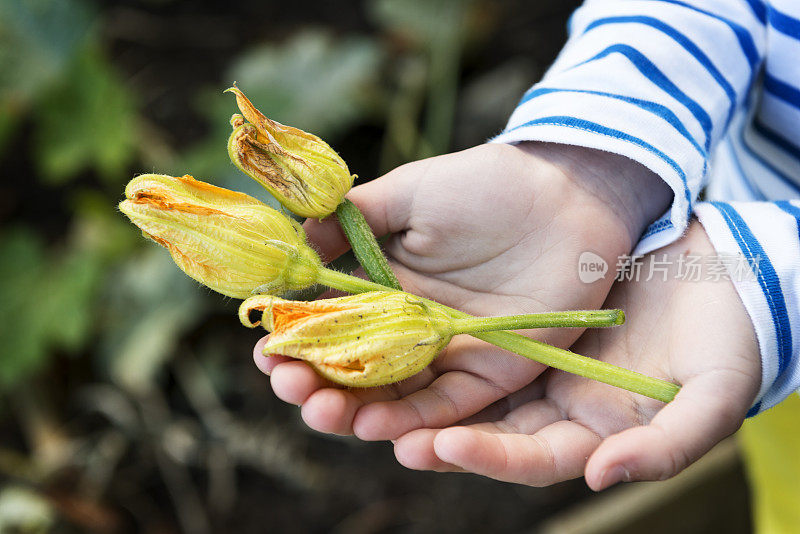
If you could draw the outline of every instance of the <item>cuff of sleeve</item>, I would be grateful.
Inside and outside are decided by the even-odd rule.
[[[745,273],[733,271],[733,263],[727,265],[731,280],[753,324],[761,355],[762,371],[761,387],[747,417],[753,416],[777,404],[797,389],[800,384],[800,373],[794,353],[789,309],[796,309],[796,298],[792,292],[784,292],[784,285],[792,285],[797,266],[797,232],[797,220],[774,204],[765,202],[743,203],[703,202],[696,205],[695,214],[704,228],[719,257],[746,257],[749,268]]]
[[[566,144],[601,150],[624,156],[637,161],[664,179],[674,193],[674,199],[670,209],[646,229],[635,249],[634,254],[644,254],[664,246],[680,238],[687,228],[692,208],[692,194],[687,185],[685,173],[678,164],[663,152],[643,140],[615,129],[582,119],[561,116],[559,117],[541,117],[529,121],[502,133],[490,140],[490,142],[514,144],[525,141],[540,141]]]

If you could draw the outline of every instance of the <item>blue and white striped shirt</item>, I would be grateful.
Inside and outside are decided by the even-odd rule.
[[[589,147],[624,155],[643,164],[663,178],[675,193],[671,209],[647,228],[635,252],[646,253],[680,238],[692,214],[698,216],[718,254],[740,254],[752,261],[753,276],[733,281],[753,322],[762,355],[762,385],[751,414],[772,407],[800,386],[800,0],[589,0],[570,18],[568,42],[544,78],[526,93],[495,142],[548,141]],[[705,188],[709,202],[697,202],[698,195]]]

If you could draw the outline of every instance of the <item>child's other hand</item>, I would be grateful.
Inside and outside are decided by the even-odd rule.
[[[578,280],[578,257],[586,250],[603,256],[613,271],[617,256],[628,253],[645,226],[664,212],[670,201],[669,188],[656,176],[637,163],[620,156],[571,146],[531,143],[523,146],[489,145],[405,165],[376,180],[353,189],[348,197],[361,208],[376,235],[392,234],[386,247],[400,281],[407,290],[476,315],[498,315],[599,307],[606,298],[613,276],[588,285]],[[470,416],[527,385],[546,367],[467,336],[458,336],[428,369],[411,379],[392,386],[362,390],[341,389],[325,382],[302,362],[260,355],[262,343],[257,344],[254,357],[261,370],[271,374],[271,385],[277,397],[301,406],[306,423],[317,431],[356,435],[365,440],[393,440],[414,429],[444,427]],[[329,261],[349,248],[335,220],[306,222],[309,238]],[[560,346],[570,346],[580,333],[574,330],[534,331],[535,337]]]
[[[573,350],[621,366],[684,385],[674,401],[666,406],[648,398],[570,374],[551,369],[526,388],[506,398],[461,425],[441,430],[416,430],[396,440],[395,451],[400,462],[415,469],[464,470],[507,481],[539,486],[585,475],[588,484],[597,491],[622,480],[658,480],[674,476],[739,427],[761,384],[759,353],[752,324],[730,280],[696,282],[677,279],[672,271],[665,282],[660,275],[649,281],[618,283],[613,289],[604,307],[625,309],[629,321],[619,328],[587,330],[575,345]],[[700,225],[694,221],[687,235],[680,241],[653,253],[642,266],[642,273],[648,273],[648,262],[665,254],[674,261],[680,254],[714,255],[714,251]]]

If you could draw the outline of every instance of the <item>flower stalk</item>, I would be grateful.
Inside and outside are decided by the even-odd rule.
[[[617,309],[609,310],[589,310],[525,314],[497,317],[481,317],[453,318],[452,326],[455,333],[466,334],[503,330],[512,330],[550,328],[590,328],[618,326],[624,323],[625,319],[624,311]]]
[[[367,223],[358,207],[345,198],[336,209],[336,215],[356,258],[372,281],[387,287],[398,290],[403,290],[396,276],[390,267],[371,229]]]

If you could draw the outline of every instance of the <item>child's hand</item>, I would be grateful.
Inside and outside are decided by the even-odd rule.
[[[659,277],[649,281],[618,283],[604,306],[626,310],[629,322],[618,328],[587,331],[574,346],[575,351],[652,376],[675,381],[684,385],[674,401],[667,405],[626,391],[555,370],[548,371],[534,383],[466,422],[472,424],[440,430],[419,430],[403,435],[394,446],[399,462],[416,469],[465,470],[498,479],[539,486],[577,477],[585,472],[587,482],[595,491],[620,481],[665,479],[678,473],[739,427],[761,384],[760,357],[751,322],[730,280],[696,282],[676,280],[673,271],[665,282]],[[681,254],[715,254],[701,226],[696,221],[682,240],[653,254],[659,259],[664,252],[674,259]],[[642,273],[648,273],[648,263],[643,264]]]
[[[596,308],[604,302],[613,277],[590,284],[580,284],[577,274],[578,258],[583,251],[594,251],[613,266],[618,255],[628,253],[645,226],[665,210],[671,197],[666,184],[639,164],[616,155],[563,145],[529,144],[525,146],[489,145],[405,165],[379,179],[354,189],[348,197],[361,208],[377,235],[392,234],[385,247],[405,289],[477,315],[503,315],[553,310]],[[260,355],[262,343],[257,344],[254,357],[261,370],[271,374],[272,389],[284,401],[303,405],[302,415],[309,426],[322,432],[353,433],[366,440],[395,439],[414,429],[450,426],[529,384],[545,367],[466,336],[458,336],[426,371],[398,385],[366,390],[349,390],[331,387],[302,362]],[[328,261],[349,248],[335,221],[310,221],[305,224],[309,237]],[[569,346],[580,333],[572,329],[534,333],[553,345]]]

